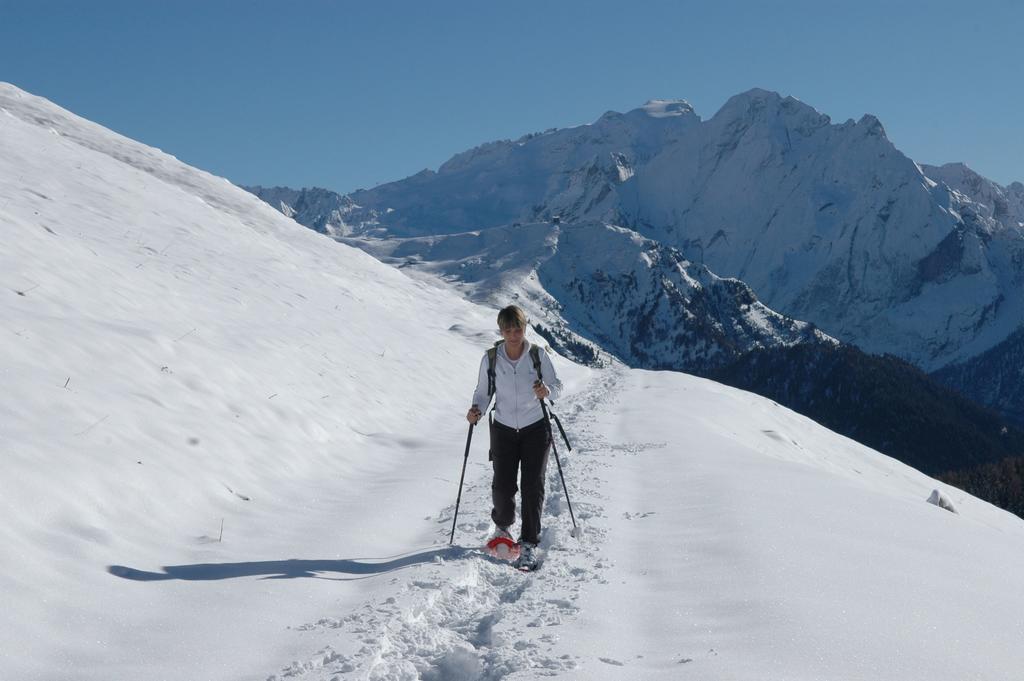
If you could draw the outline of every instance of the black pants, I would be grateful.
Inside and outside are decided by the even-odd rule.
[[[498,527],[509,527],[515,520],[515,496],[517,492],[517,478],[521,469],[522,503],[521,514],[522,518],[521,541],[535,544],[539,543],[542,510],[545,493],[545,480],[550,440],[546,421],[542,419],[519,430],[494,422],[490,426],[490,452],[493,466],[492,497],[493,502],[492,519]]]

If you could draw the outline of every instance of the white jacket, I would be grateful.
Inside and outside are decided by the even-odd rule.
[[[495,367],[495,402],[494,417],[499,423],[512,428],[520,429],[532,424],[543,418],[543,412],[532,387],[538,377],[530,354],[531,342],[524,340],[524,350],[519,359],[514,362],[508,358],[504,344],[498,346]],[[477,386],[471,402],[485,414],[490,401],[488,394],[488,359],[485,351],[480,363]],[[548,398],[553,401],[560,395],[562,387],[548,354],[543,349],[539,352],[543,382],[550,391]]]

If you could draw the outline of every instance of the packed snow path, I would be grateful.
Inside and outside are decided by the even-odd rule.
[[[535,678],[552,675],[575,679],[819,679],[936,678],[952,672],[957,678],[1008,679],[1022,659],[1018,644],[1023,618],[999,596],[1004,564],[1021,554],[1022,528],[1001,512],[947,487],[944,491],[971,508],[969,521],[925,502],[932,480],[901,464],[839,437],[770,401],[687,375],[614,369],[593,373],[589,383],[558,406],[575,450],[561,457],[574,508],[584,529],[582,542],[574,539],[554,461],[549,469],[544,566],[527,576],[467,549],[445,550],[453,506],[433,518],[437,557],[391,579],[390,587],[352,612],[334,612],[299,628],[325,633],[315,655],[285,667],[270,679],[486,680]],[[482,442],[472,461],[456,541],[468,548],[482,543],[489,527],[489,471]],[[969,570],[975,577],[965,584],[960,575]]]
[[[574,449],[568,453],[555,428],[556,444],[577,520],[583,530],[580,540],[571,536],[572,526],[554,455],[549,460],[544,530],[541,545],[546,559],[540,571],[527,575],[479,551],[490,530],[490,465],[486,458],[487,428],[476,428],[453,548],[447,546],[456,505],[450,505],[433,518],[435,546],[432,563],[417,562],[410,573],[391,580],[395,590],[386,599],[366,602],[354,612],[328,614],[316,621],[297,626],[302,631],[326,631],[331,641],[309,659],[291,664],[269,679],[326,679],[363,678],[385,681],[415,679],[494,681],[517,675],[527,678],[579,668],[583,662],[570,645],[560,644],[559,626],[578,612],[580,593],[588,583],[604,581],[606,565],[600,555],[607,531],[589,523],[605,513],[599,499],[597,468],[601,464],[593,449],[601,444],[593,434],[594,406],[609,395],[618,374],[609,371],[594,376],[584,390],[560,402],[558,411]],[[461,462],[454,454],[448,462],[455,467]]]

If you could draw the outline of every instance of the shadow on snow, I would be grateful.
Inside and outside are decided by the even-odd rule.
[[[151,572],[120,565],[109,565],[106,570],[111,574],[126,579],[137,581],[161,581],[165,580],[208,581],[258,576],[269,579],[315,578],[330,579],[355,579],[386,573],[421,564],[433,563],[438,560],[455,560],[481,554],[476,551],[459,546],[445,546],[408,555],[402,555],[388,559],[331,559],[309,560],[296,559],[231,563],[212,563],[170,566],[162,566],[162,572]],[[350,578],[325,577],[320,573],[337,573],[362,576]]]

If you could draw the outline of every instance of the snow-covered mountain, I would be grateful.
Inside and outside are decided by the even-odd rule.
[[[375,213],[355,225],[345,220],[368,214],[349,197],[319,189],[304,190],[252,187],[246,189],[302,224],[366,251],[385,262],[440,277],[457,286],[472,300],[499,306],[509,299],[518,300],[532,315],[537,328],[558,351],[581,362],[602,364],[602,349],[635,367],[708,372],[754,349],[781,346],[828,337],[805,323],[785,317],[764,306],[743,282],[718,277],[704,266],[688,262],[677,249],[643,238],[635,231],[601,222],[547,222],[519,223],[454,234],[407,238],[387,237]]]
[[[646,237],[677,248],[718,275],[744,280],[767,306],[794,318],[812,322],[829,334],[874,353],[893,353],[929,370],[979,354],[1010,335],[1024,316],[1024,228],[1020,225],[1021,185],[1000,188],[986,181],[982,192],[960,190],[963,175],[948,170],[930,175],[894,147],[875,116],[838,124],[796,99],[757,89],[733,97],[711,118],[703,122],[685,102],[655,102],[625,114],[609,112],[592,124],[491,143],[457,155],[438,169],[352,195],[351,232],[407,236],[454,233],[559,216],[563,222],[600,221],[634,229]]]
[[[560,215],[567,221],[588,219],[599,220],[615,214],[614,186],[629,179],[637,166],[687,138],[687,132],[699,127],[701,121],[685,101],[655,101],[627,114],[608,112],[594,124],[527,135],[517,140],[492,142],[454,156],[436,171],[425,170],[404,180],[352,193],[351,198],[366,210],[375,212],[367,215],[367,228],[383,227],[393,236],[414,236],[460,232],[516,222],[528,222]],[[575,212],[567,212],[567,206],[579,206]]]
[[[743,282],[714,276],[706,267],[689,262],[677,250],[646,239],[631,230],[597,222],[562,224],[539,222],[443,236],[396,239],[350,238],[344,242],[363,248],[385,262],[431,274],[456,283],[473,299],[497,305],[512,297],[530,311],[534,322],[556,348],[584,362],[594,359],[598,347],[635,367],[708,372],[756,348],[787,346],[813,339],[831,340],[807,324],[782,316],[763,305]]]
[[[239,188],[0,83],[0,268],[7,292],[0,303],[4,388],[0,393],[0,495],[5,515],[0,530],[0,678],[23,681],[136,679],[321,681],[352,679],[679,679],[681,674],[720,679],[1009,679],[1020,670],[1024,577],[1007,567],[1024,562],[1024,522],[754,395],[679,373],[585,368],[554,357],[568,393],[558,406],[575,448],[561,458],[584,539],[575,541],[554,465],[549,470],[543,571],[526,577],[471,550],[487,532],[490,492],[485,433],[475,433],[454,546],[447,545],[466,437],[465,411],[481,350],[493,340],[494,313],[294,224]]]

